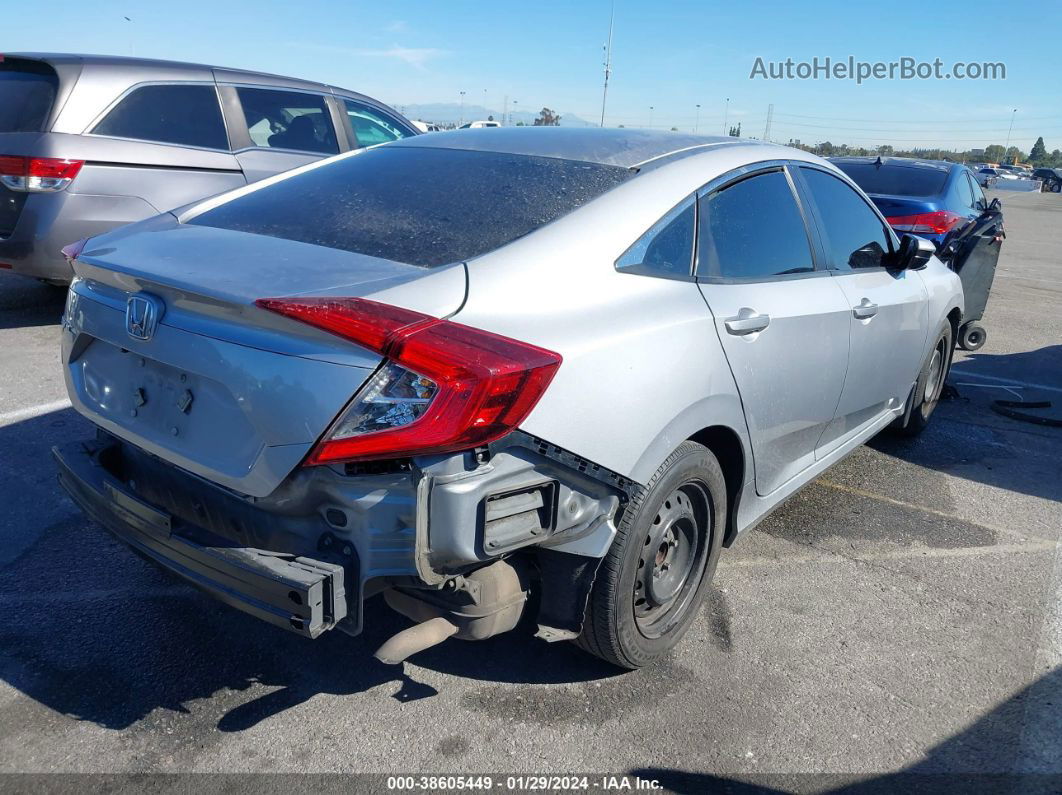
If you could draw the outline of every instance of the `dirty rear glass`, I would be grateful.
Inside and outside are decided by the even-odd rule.
[[[566,214],[634,175],[627,168],[551,158],[497,153],[402,146],[368,149],[247,194],[195,216],[188,223],[288,239],[425,267],[467,260],[498,248]]]
[[[930,167],[924,167],[889,165],[876,166],[869,163],[840,163],[834,163],[868,194],[878,194],[908,196],[932,196],[940,194],[943,190],[948,174],[947,170]]]
[[[57,93],[58,79],[56,72],[47,64],[20,59],[5,59],[0,64],[0,133],[15,132],[38,132],[42,130]]]

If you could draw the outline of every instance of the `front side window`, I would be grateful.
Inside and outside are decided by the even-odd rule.
[[[890,250],[890,236],[879,217],[855,190],[840,179],[817,169],[800,167],[821,218],[830,267],[839,270],[859,269],[873,267],[884,267]]]
[[[972,209],[976,208],[976,197],[972,187],[971,182],[965,171],[959,173],[956,180],[958,193],[960,201],[963,207],[968,209]]]
[[[700,237],[697,276],[711,278],[756,280],[814,271],[814,266],[805,224],[786,175],[780,170],[745,178],[700,198]]]
[[[228,149],[228,143],[216,90],[214,85],[186,84],[140,86],[124,97],[92,130],[92,134],[214,149]]]
[[[690,198],[674,209],[653,225],[616,263],[617,270],[645,275],[690,277],[694,247],[695,213],[694,199]]]
[[[364,147],[389,142],[410,136],[412,133],[394,120],[372,107],[349,99],[343,99],[344,107],[349,119],[356,138],[356,148]]]
[[[974,195],[974,208],[980,210],[986,209],[988,205],[986,198],[981,187],[976,180],[971,175],[967,174],[966,177],[970,181],[972,190]]]
[[[249,134],[255,146],[328,154],[336,154],[339,150],[334,128],[324,97],[316,94],[280,90],[239,87],[237,91],[243,110]]]

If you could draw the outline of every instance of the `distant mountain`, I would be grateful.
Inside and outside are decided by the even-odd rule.
[[[486,120],[490,117],[498,121],[502,121],[502,111],[497,109],[489,109],[483,106],[467,104],[463,107],[458,103],[394,104],[393,106],[409,118],[437,124],[454,125],[476,120]],[[516,110],[510,104],[509,113],[510,124],[515,125],[520,121],[529,127],[538,116],[539,108],[532,112],[524,109]],[[596,125],[573,114],[560,111],[561,126],[572,126],[583,127]]]

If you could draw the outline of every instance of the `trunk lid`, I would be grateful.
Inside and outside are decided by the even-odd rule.
[[[180,225],[172,215],[163,215],[90,240],[74,264],[77,280],[64,325],[64,359],[68,389],[76,409],[107,430],[172,463],[243,494],[260,497],[271,493],[302,459],[380,362],[380,355],[320,330],[254,306],[255,299],[299,294],[365,297],[440,317],[454,313],[464,301],[466,284],[463,265],[429,270],[319,246],[208,227]],[[130,333],[126,307],[134,296],[138,311],[146,305],[158,319],[145,340]]]

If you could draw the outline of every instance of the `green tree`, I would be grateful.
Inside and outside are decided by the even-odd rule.
[[[729,127],[728,135],[732,137],[741,137],[741,124],[740,122],[735,126]]]
[[[1005,154],[1004,146],[994,144],[985,148],[985,152],[984,156],[987,162],[1001,162]]]
[[[1042,135],[1037,139],[1029,154],[1030,161],[1035,165],[1039,165],[1047,159],[1047,152]]]
[[[877,148],[877,154],[880,156],[892,156],[894,153],[894,148],[890,145],[882,145]]]
[[[533,120],[533,126],[559,126],[561,117],[552,110],[544,106],[543,109],[539,112],[539,116]]]
[[[1012,164],[1025,161],[1025,154],[1020,149],[1012,146],[1006,150],[1004,157],[1005,162]]]

